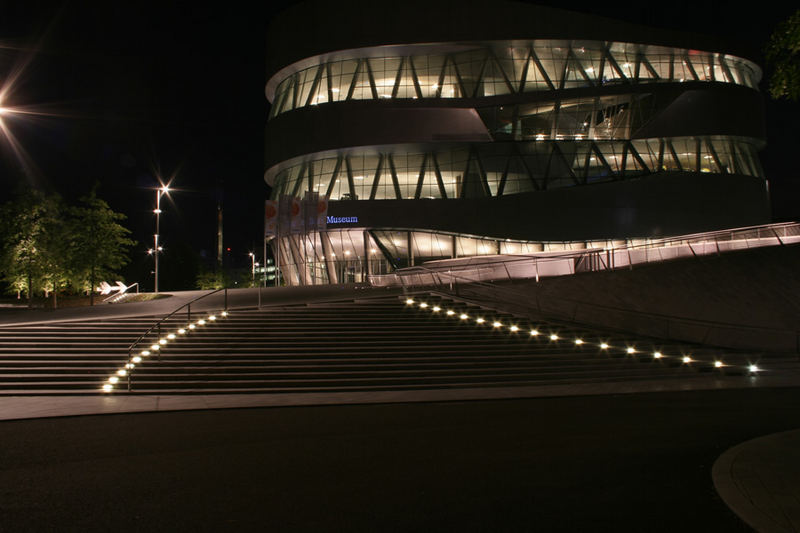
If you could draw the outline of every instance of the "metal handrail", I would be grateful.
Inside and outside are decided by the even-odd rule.
[[[153,332],[153,330],[157,330],[157,338],[161,339],[161,327],[162,323],[169,319],[184,308],[187,308],[187,319],[191,323],[191,305],[196,302],[211,295],[224,291],[224,311],[227,312],[228,306],[228,288],[224,287],[202,295],[197,297],[175,309],[169,314],[160,319],[128,347],[128,359],[126,367],[128,368],[127,377],[127,388],[130,392],[132,388],[133,361],[132,360],[134,351],[139,343]],[[161,352],[159,349],[158,354],[158,360],[161,361]]]
[[[774,238],[782,247],[786,244],[776,230],[782,230],[784,239],[791,236],[787,231],[794,229],[800,236],[800,223],[789,222],[722,230],[664,238],[641,244],[621,246],[617,248],[593,248],[552,253],[545,256],[529,254],[525,255],[514,254],[501,261],[492,261],[488,256],[476,256],[457,264],[408,267],[393,273],[398,279],[423,270],[430,272],[445,272],[451,275],[454,270],[467,271],[482,267],[503,267],[508,275],[508,280],[512,279],[507,267],[522,263],[533,263],[538,281],[539,263],[546,263],[571,259],[578,261],[593,255],[600,256],[626,251],[629,256],[628,265],[613,266],[613,256],[606,259],[606,270],[612,270],[619,268],[633,268],[634,263],[630,258],[631,251],[664,248],[678,244],[686,244],[693,256],[698,256],[692,245],[704,242],[713,242],[716,246],[717,254],[722,253],[719,248],[719,237],[728,237],[727,241],[734,240],[737,235],[747,240],[746,234],[754,232],[769,232],[773,235],[757,236],[758,239]],[[648,259],[645,263],[653,262]]]

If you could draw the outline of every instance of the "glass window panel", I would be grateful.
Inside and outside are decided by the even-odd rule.
[[[508,171],[503,191],[503,195],[515,194],[534,190],[534,187],[522,161],[518,156],[512,156],[509,161],[508,167]]]
[[[398,70],[400,66],[400,58],[380,58],[376,59],[370,59],[370,63],[379,99],[380,98],[391,98],[397,77]]]
[[[567,50],[565,47],[553,47],[541,48],[537,46],[534,49],[544,70],[549,78],[556,88],[560,87],[564,66],[566,60]]]
[[[589,156],[589,162],[586,171],[586,182],[591,183],[610,180],[613,176],[607,167],[603,163],[602,159],[598,155],[596,151],[592,150]]]
[[[410,58],[406,58],[403,64],[399,83],[396,89],[396,98],[417,98],[417,94],[413,79],[413,72]]]
[[[683,171],[696,171],[696,144],[694,139],[686,138],[678,138],[671,141],[674,149],[679,159]]]
[[[432,98],[436,97],[439,86],[439,80],[444,62],[444,56],[416,56],[412,58],[417,75],[423,97],[428,98]]]
[[[455,55],[458,72],[460,76],[467,96],[472,96],[477,89],[477,96],[482,96],[486,95],[482,87],[479,89],[479,82],[486,79],[487,72],[484,68],[488,55],[486,50],[479,50]],[[446,96],[444,92],[442,96]]]
[[[352,97],[353,100],[373,99],[373,95],[369,79],[369,75],[367,69],[367,64],[365,60],[360,66],[356,75],[353,88]]]
[[[657,53],[649,53],[645,55],[660,79],[666,81],[670,80],[670,65],[671,59],[669,54]]]

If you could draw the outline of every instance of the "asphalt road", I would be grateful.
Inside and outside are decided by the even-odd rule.
[[[499,401],[249,409],[97,416],[0,422],[0,532],[37,531],[454,531],[748,531],[747,527],[718,499],[710,475],[713,462],[725,449],[756,436],[800,427],[800,388],[707,391]]]

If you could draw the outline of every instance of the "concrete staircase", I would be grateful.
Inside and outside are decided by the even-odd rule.
[[[531,322],[424,293],[413,297],[413,304],[394,297],[331,303],[237,310],[182,335],[176,331],[187,326],[186,316],[170,319],[162,328],[162,338],[171,333],[177,337],[146,357],[140,353],[158,340],[153,336],[133,353],[142,358],[131,372],[131,394],[182,394],[383,391],[455,388],[523,386],[640,380],[706,379],[720,374],[749,379],[752,364],[758,364],[756,373],[796,367],[795,357],[758,357],[750,354],[586,330],[560,324]],[[127,364],[127,347],[154,323],[153,317],[0,328],[0,395],[102,394],[102,386]],[[128,394],[128,375],[119,377],[110,394]]]

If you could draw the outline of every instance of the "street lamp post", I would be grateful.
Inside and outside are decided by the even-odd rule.
[[[251,280],[253,285],[254,285],[255,279],[255,265],[256,267],[255,258],[255,254],[252,252],[250,252],[249,255],[251,259]]]
[[[160,200],[162,195],[169,192],[169,187],[165,185],[157,189],[156,202],[156,208],[154,212],[156,215],[156,230],[154,236],[154,246],[153,250],[155,266],[154,292],[159,293],[159,256],[162,249],[159,245],[160,221],[160,216],[161,212],[160,205]]]

